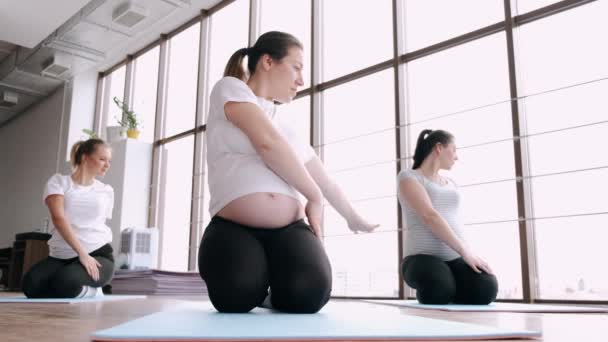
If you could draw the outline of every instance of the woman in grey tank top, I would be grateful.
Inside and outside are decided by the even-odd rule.
[[[423,304],[489,304],[496,298],[498,287],[497,280],[488,264],[471,251],[462,237],[459,216],[460,197],[456,184],[451,180],[439,174],[439,170],[450,170],[457,159],[456,149],[453,135],[443,130],[423,130],[419,135],[414,155],[413,169],[401,171],[398,177],[399,187],[399,199],[406,222],[405,237],[405,257],[402,264],[402,275],[405,282],[416,291],[417,300]]]

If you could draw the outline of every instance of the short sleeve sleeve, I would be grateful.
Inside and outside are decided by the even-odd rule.
[[[418,173],[413,170],[409,169],[404,169],[406,170],[403,170],[399,173],[397,178],[398,182],[400,182],[406,179],[411,178],[423,184],[424,184],[422,177]]]
[[[46,184],[43,194],[43,203],[49,195],[64,195],[67,188],[67,183],[65,177],[60,174],[56,174],[49,178]]]
[[[112,219],[112,215],[114,204],[114,193],[113,188],[109,185],[105,185],[105,192],[107,195],[106,211],[105,215],[107,219]]]
[[[224,108],[225,104],[229,102],[245,102],[259,105],[256,97],[251,89],[243,81],[233,77],[225,77],[218,81],[212,90],[211,97],[219,108]]]

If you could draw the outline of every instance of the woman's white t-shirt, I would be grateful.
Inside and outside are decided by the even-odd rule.
[[[107,218],[111,218],[114,200],[114,193],[112,187],[97,180],[91,185],[84,186],[74,183],[70,175],[55,174],[48,181],[44,190],[43,201],[50,195],[64,195],[64,213],[82,247],[89,253],[112,241],[112,232],[105,222]],[[77,253],[63,238],[54,226],[51,239],[48,241],[50,257],[65,259],[76,257]]]
[[[230,202],[245,195],[261,192],[277,193],[300,199],[298,192],[290,185],[268,167],[258,154],[247,136],[237,127],[228,120],[225,114],[224,107],[227,102],[245,102],[254,104],[260,107],[269,118],[276,129],[283,135],[302,163],[310,161],[315,155],[314,150],[302,140],[296,134],[283,120],[279,120],[276,114],[276,105],[271,101],[256,96],[246,83],[239,79],[232,77],[223,77],[214,87],[210,96],[210,106],[206,129],[208,178],[210,197],[209,212],[212,217]]]

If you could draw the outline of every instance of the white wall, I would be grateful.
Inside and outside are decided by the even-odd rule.
[[[30,231],[41,228],[44,219],[49,217],[47,210],[42,201],[42,192],[47,179],[62,166],[58,161],[65,156],[61,147],[62,130],[65,131],[65,122],[67,102],[65,96],[70,86],[60,88],[43,101],[18,116],[8,124],[0,128],[0,248],[11,246],[16,233]],[[62,129],[62,117],[64,121],[64,129]]]

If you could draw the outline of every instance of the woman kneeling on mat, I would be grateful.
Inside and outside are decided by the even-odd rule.
[[[199,253],[199,271],[206,284],[211,302],[219,312],[247,312],[258,306],[271,306],[276,310],[295,313],[314,313],[321,309],[329,299],[331,288],[331,267],[321,241],[323,195],[345,220],[352,231],[370,231],[378,226],[368,223],[356,213],[340,188],[329,178],[323,165],[310,146],[297,138],[293,131],[277,119],[275,102],[288,103],[295,97],[297,88],[303,85],[302,75],[303,57],[302,44],[290,34],[279,32],[268,32],[260,36],[253,47],[240,49],[232,55],[226,67],[223,78],[214,87],[211,93],[206,135],[207,140],[211,220],[202,238]],[[308,200],[304,208],[300,202],[298,191]],[[243,59],[247,56],[247,67],[250,77],[242,68]],[[308,224],[302,219],[308,217]]]
[[[96,176],[104,176],[110,166],[111,154],[110,147],[102,140],[96,138],[74,144],[71,153],[71,161],[74,172],[70,175],[55,174],[47,182],[43,197],[51,216],[54,228],[49,244],[49,257],[34,265],[23,278],[23,291],[28,298],[72,298],[91,297],[101,294],[101,287],[109,283],[114,272],[114,262],[111,245],[112,233],[109,227],[105,224],[106,218],[110,218],[113,207],[114,195],[112,187],[95,179]]]
[[[473,253],[462,238],[459,214],[460,197],[457,186],[451,179],[441,176],[439,170],[450,170],[457,159],[455,143],[452,134],[442,130],[425,130],[420,133],[414,155],[413,169],[401,171],[398,176],[399,186],[399,199],[407,225],[405,232],[405,257],[402,264],[402,277],[409,286],[415,289],[418,301],[423,304],[488,304],[495,300],[498,288],[497,281],[488,264]]]

